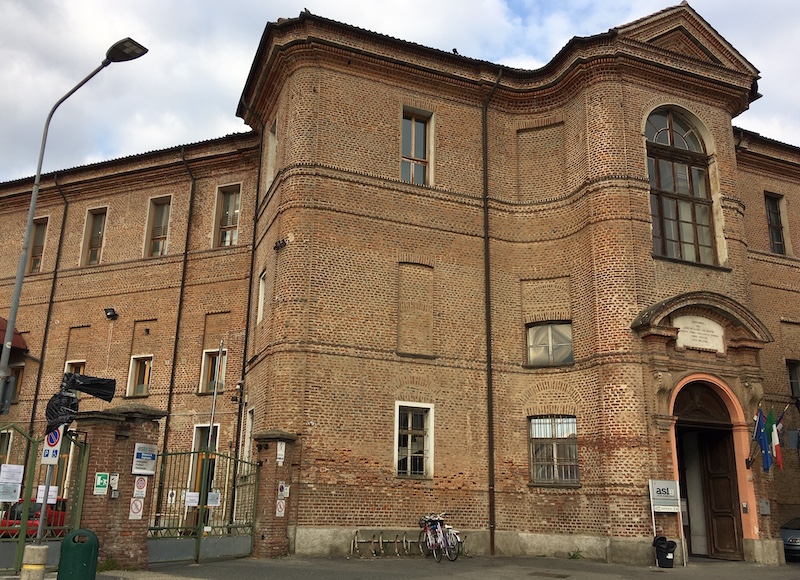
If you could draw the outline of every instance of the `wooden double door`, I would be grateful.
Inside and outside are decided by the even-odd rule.
[[[732,428],[729,416],[723,404],[709,387],[701,384],[680,393],[676,402],[675,414],[679,416],[676,427],[678,458],[682,499],[685,510],[684,530],[691,555],[730,560],[743,560],[742,528]]]

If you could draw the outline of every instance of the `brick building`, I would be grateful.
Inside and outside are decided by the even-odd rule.
[[[292,483],[285,514],[277,517],[271,481],[259,501],[255,553],[345,553],[355,530],[412,530],[420,514],[446,510],[475,553],[568,555],[642,564],[652,561],[652,530],[678,537],[677,513],[651,513],[650,480],[679,481],[687,550],[693,555],[776,563],[784,560],[777,526],[800,513],[795,409],[784,418],[784,467],[765,474],[751,438],[756,409],[782,411],[800,392],[800,270],[790,236],[800,230],[800,149],[734,127],[731,121],[757,98],[758,70],[685,3],[593,37],[572,39],[544,68],[526,72],[423,47],[307,14],[267,25],[237,111],[254,132],[46,175],[36,222],[42,236],[32,259],[17,325],[29,349],[14,358],[24,373],[12,419],[36,424],[36,401],[54,390],[59,374],[77,363],[128,386],[125,395],[167,412],[163,449],[197,448],[209,426],[208,370],[222,339],[227,356],[217,444],[261,461],[265,475]],[[24,224],[29,184],[23,180],[0,185],[3,245],[13,247]],[[16,252],[0,256],[0,301],[8,303]],[[274,441],[285,445],[285,465],[277,464]]]

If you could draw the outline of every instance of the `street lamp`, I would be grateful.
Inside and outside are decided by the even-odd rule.
[[[126,38],[116,43],[109,48],[104,59],[100,65],[55,103],[47,116],[42,137],[37,166],[23,241],[22,250],[19,261],[9,310],[9,314],[0,359],[0,402],[4,401],[9,384],[10,370],[8,366],[16,320],[21,294],[21,290],[27,264],[28,253],[40,183],[42,165],[49,125],[53,115],[58,107],[68,98],[103,69],[112,63],[133,60],[147,53],[148,49],[130,38]]]

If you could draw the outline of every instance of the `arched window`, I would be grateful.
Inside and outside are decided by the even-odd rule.
[[[648,118],[645,131],[647,148],[653,234],[653,255],[706,264],[715,264],[715,253],[712,220],[712,202],[708,176],[708,158],[701,138],[687,120],[671,110],[657,109]]]

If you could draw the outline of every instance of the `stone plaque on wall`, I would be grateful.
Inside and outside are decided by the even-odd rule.
[[[690,315],[676,317],[673,321],[674,326],[679,329],[676,343],[678,347],[687,348],[694,348],[706,350],[713,350],[721,353],[724,352],[724,329],[720,324],[712,320],[703,317]]]

